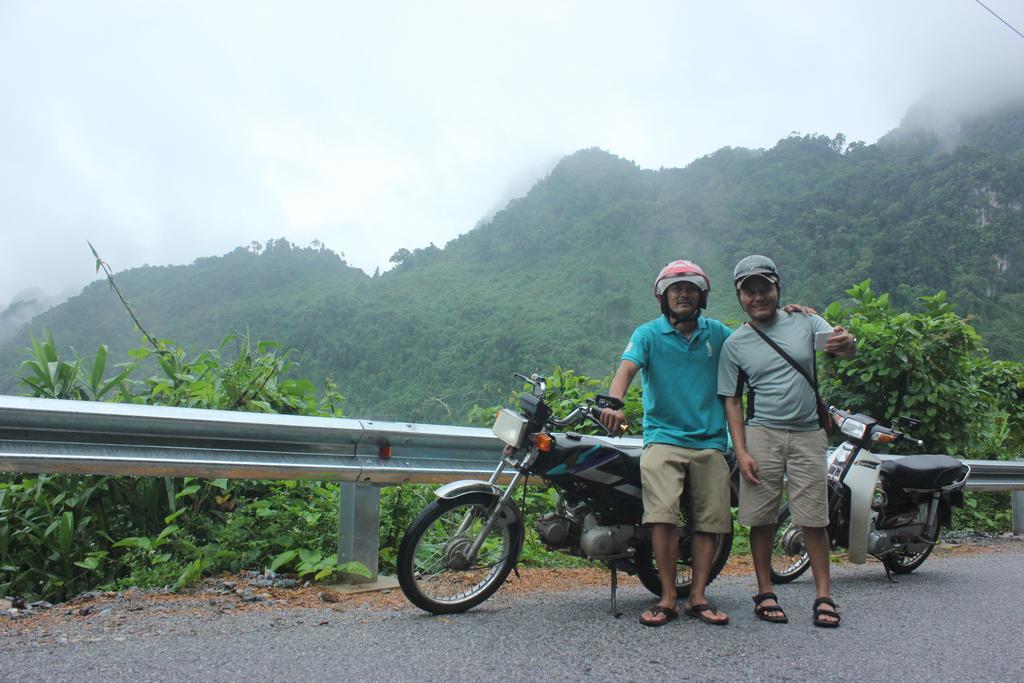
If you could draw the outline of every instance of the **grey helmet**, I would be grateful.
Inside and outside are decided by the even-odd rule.
[[[748,277],[755,276],[760,276],[777,285],[780,283],[780,277],[774,262],[769,257],[761,255],[751,255],[742,259],[735,265],[733,278],[736,289],[739,290],[743,283]]]

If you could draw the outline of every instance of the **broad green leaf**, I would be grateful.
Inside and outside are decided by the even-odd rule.
[[[181,508],[170,514],[164,517],[164,523],[169,524],[186,512],[187,508]]]
[[[101,560],[99,557],[91,556],[83,560],[74,562],[74,565],[90,570],[96,570],[99,566]]]
[[[366,578],[371,578],[372,574],[366,566],[359,562],[345,562],[337,567],[337,571],[348,574],[352,574],[362,576]]]
[[[196,493],[201,489],[200,485],[193,484],[186,487],[177,493],[175,497],[179,499],[185,497],[190,496]]]
[[[148,551],[153,546],[150,538],[146,537],[127,537],[112,544],[112,547],[136,547],[140,549]]]
[[[281,553],[275,557],[270,566],[271,571],[277,571],[280,567],[285,565],[292,561],[296,557],[297,553],[295,550],[288,550]]]
[[[190,563],[178,578],[174,586],[174,590],[179,590],[195,581],[202,573],[202,559],[197,559]]]
[[[71,511],[65,511],[61,518],[60,534],[59,539],[62,552],[66,555],[70,552],[73,543],[75,526],[74,513]]]
[[[105,370],[108,350],[106,345],[100,345],[97,350],[93,363],[90,379],[90,385],[94,390],[98,391],[102,381]]]

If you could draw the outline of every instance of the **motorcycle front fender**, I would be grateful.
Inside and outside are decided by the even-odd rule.
[[[866,562],[868,534],[874,514],[871,508],[878,476],[877,468],[878,461],[863,450],[857,460],[846,475],[843,482],[850,490],[850,509],[848,558],[851,563],[862,564]]]
[[[486,482],[475,480],[460,480],[443,485],[434,491],[434,495],[442,499],[454,499],[466,495],[476,493],[489,493],[499,497],[502,495],[503,491],[495,485]]]
[[[461,480],[444,485],[433,492],[439,499],[452,500],[465,496],[483,493],[493,496],[495,501],[500,500],[503,493],[502,489],[492,484],[475,480]],[[508,526],[514,524],[519,524],[522,520],[522,515],[513,500],[509,499],[497,512],[492,523],[502,526]],[[518,542],[521,547],[523,531],[520,525],[520,537]]]

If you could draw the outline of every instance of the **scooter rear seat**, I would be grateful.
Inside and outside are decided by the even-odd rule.
[[[891,483],[904,488],[929,489],[938,489],[951,484],[962,478],[965,468],[961,461],[946,455],[913,455],[882,462],[879,469]]]

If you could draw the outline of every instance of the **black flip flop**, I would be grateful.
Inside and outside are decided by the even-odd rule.
[[[646,626],[653,627],[657,627],[662,626],[678,618],[678,611],[674,609],[656,605],[646,610],[652,614],[652,619],[656,618],[661,615],[665,615],[665,619],[660,621],[645,620],[642,613],[639,619],[640,623]]]
[[[721,621],[714,620],[704,615],[704,612],[718,613],[718,610],[710,603],[702,603],[704,604],[695,605],[685,608],[684,612],[687,616],[695,618],[707,624],[714,625],[724,625],[728,624],[728,617]]]

